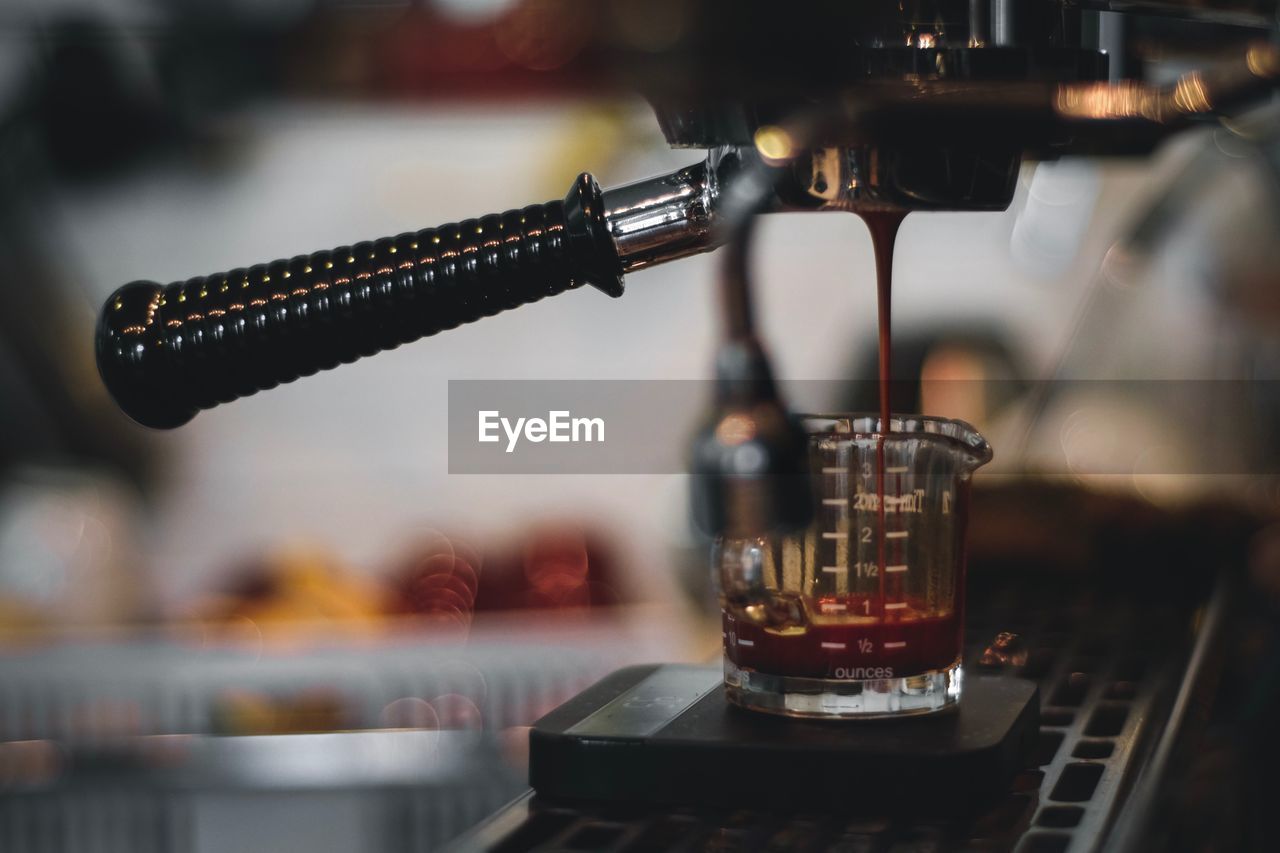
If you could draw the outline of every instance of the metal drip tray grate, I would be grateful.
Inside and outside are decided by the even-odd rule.
[[[1039,682],[1042,719],[1033,761],[1016,779],[1004,800],[984,813],[942,823],[891,817],[597,806],[546,801],[530,791],[458,844],[458,850],[546,853],[557,851],[823,851],[827,853],[874,851],[1010,850],[1019,853],[1079,853],[1099,846],[1133,791],[1184,675],[1191,636],[1191,608],[1179,604],[1135,606],[1119,597],[1094,597],[1078,582],[1057,584],[1033,575],[1029,582],[1005,579],[985,590],[972,590],[969,601],[987,606],[970,614],[966,666],[972,671],[1022,676]],[[1019,634],[1013,661],[984,665],[983,654],[994,637],[1005,630]]]

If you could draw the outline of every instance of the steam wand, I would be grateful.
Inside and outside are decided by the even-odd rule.
[[[696,523],[707,534],[752,537],[801,528],[811,520],[814,507],[808,472],[807,437],[789,413],[776,386],[768,359],[755,328],[749,277],[749,253],[757,216],[772,203],[782,170],[759,161],[738,173],[723,192],[719,240],[725,244],[719,271],[719,283],[725,335],[715,357],[716,395],[712,417],[695,438],[692,454],[693,511]]]

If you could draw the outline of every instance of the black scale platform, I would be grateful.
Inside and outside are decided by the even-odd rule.
[[[744,711],[726,702],[720,668],[673,665],[627,667],[611,675],[539,720],[530,734],[530,783],[540,796],[566,800],[711,807],[817,809],[942,815],[971,812],[997,800],[1028,762],[1039,728],[1039,694],[1034,682],[1008,677],[969,677],[964,683],[964,700],[957,710],[933,715],[851,722],[797,720]]]

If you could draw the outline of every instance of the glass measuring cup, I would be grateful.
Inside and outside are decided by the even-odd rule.
[[[971,473],[992,458],[986,439],[962,421],[920,416],[893,418],[889,435],[878,435],[879,417],[854,415],[803,416],[818,508],[813,522],[801,532],[773,538],[724,538],[714,548],[713,563],[719,577],[723,618],[726,690],[730,700],[743,707],[794,716],[843,718],[929,713],[955,704],[960,698],[966,527]]]

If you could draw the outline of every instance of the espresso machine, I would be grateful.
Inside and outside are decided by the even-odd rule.
[[[97,357],[102,380],[120,407],[145,427],[176,429],[209,408],[588,284],[612,297],[623,297],[625,276],[717,248],[725,333],[715,359],[716,399],[693,448],[694,510],[703,529],[731,540],[805,528],[816,514],[806,436],[783,402],[754,322],[748,250],[756,216],[772,213],[998,211],[1011,205],[1023,163],[1077,156],[1146,156],[1173,133],[1222,120],[1239,123],[1280,84],[1275,4],[939,0],[935,2],[659,3],[652,14],[671,26],[634,27],[634,16],[608,17],[596,36],[625,81],[645,95],[670,146],[706,150],[703,159],[673,173],[610,189],[583,173],[560,200],[171,283],[132,282],[110,297],[98,322]],[[1169,845],[1177,804],[1158,783],[1186,758],[1197,731],[1197,711],[1217,687],[1208,673],[1228,617],[1226,583],[1206,590],[1203,577],[1168,592],[1168,600],[1137,612],[1132,597],[1149,592],[1157,566],[1109,582],[1105,604],[1081,575],[1024,588],[1000,572],[970,582],[963,657],[971,673],[959,711],[924,720],[795,721],[729,707],[718,668],[652,667],[625,669],[560,708],[533,727],[531,792],[460,843],[460,849],[904,849],[1135,850]],[[1214,547],[1151,528],[1140,533],[1142,554],[1181,559]],[[1133,52],[1138,43],[1196,59],[1171,78]],[[1037,509],[1060,518],[1078,512],[1053,493],[1037,495]]]

